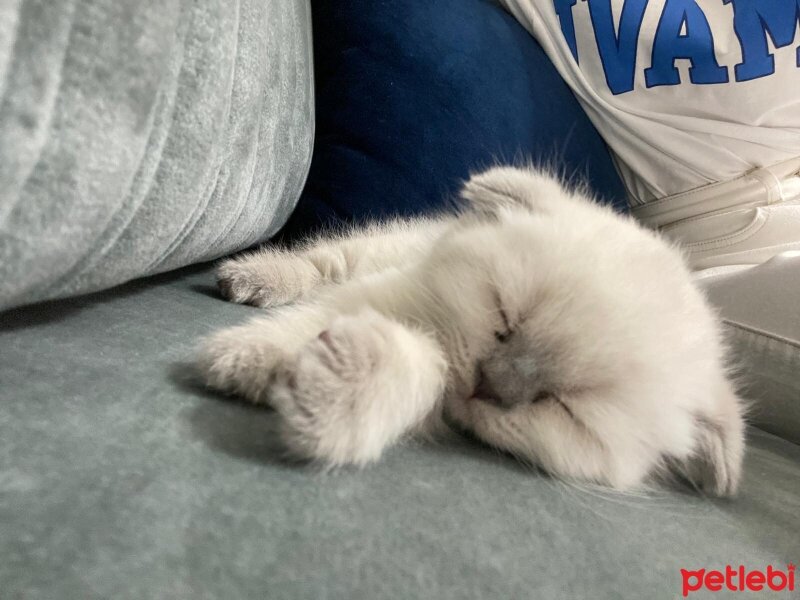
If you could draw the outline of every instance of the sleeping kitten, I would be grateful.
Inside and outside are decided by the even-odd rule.
[[[742,405],[726,375],[720,331],[714,314],[692,282],[679,252],[653,233],[539,171],[497,167],[471,179],[461,192],[467,206],[462,214],[377,225],[344,236],[319,239],[294,252],[269,248],[221,263],[218,273],[220,290],[229,300],[274,309],[246,324],[218,332],[206,340],[198,362],[209,386],[274,408],[280,415],[283,440],[293,454],[329,465],[364,464],[377,460],[385,448],[408,434],[432,432],[446,423],[468,430],[483,441],[540,466],[556,476],[630,489],[670,467],[713,494],[732,495],[739,479],[744,445]]]

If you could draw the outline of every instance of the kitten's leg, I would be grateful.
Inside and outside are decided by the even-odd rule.
[[[279,371],[271,388],[272,403],[283,418],[282,437],[290,451],[297,456],[332,466],[351,464],[362,465],[377,459],[384,449],[421,423],[435,408],[445,383],[446,363],[437,342],[427,335],[368,309],[353,316],[339,316],[317,337],[303,347],[291,363]]]
[[[284,305],[300,298],[322,282],[322,277],[315,265],[298,254],[282,249],[266,247],[254,252],[225,260],[217,268],[217,284],[222,295],[230,301],[242,304],[249,304],[264,308]]]
[[[297,351],[324,329],[330,318],[330,313],[325,308],[314,305],[301,305],[284,309],[268,316],[256,318],[245,324],[217,331],[203,341],[196,359],[198,373],[208,386],[223,392],[240,396],[256,404],[270,404],[269,388],[274,383],[277,372],[293,358]]]
[[[241,396],[252,402],[272,405],[282,416],[282,436],[292,454],[331,465],[364,464],[378,458],[383,449],[422,422],[435,407],[445,383],[446,365],[441,349],[432,337],[367,309],[356,314],[332,318],[327,310],[313,305],[304,305],[216,333],[203,344],[197,366],[210,387]]]
[[[348,235],[332,238],[321,238],[295,251],[266,247],[255,252],[221,262],[217,272],[218,284],[223,295],[231,301],[263,307],[279,306],[301,298],[318,286],[328,283],[341,283],[351,278],[378,272],[389,268],[407,265],[425,252],[448,224],[448,219],[418,219],[371,226]]]

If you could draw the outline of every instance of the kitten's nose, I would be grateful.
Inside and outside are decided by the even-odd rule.
[[[491,377],[487,376],[486,372],[479,366],[478,371],[478,382],[473,394],[473,396],[482,400],[503,408],[511,408],[517,403],[517,399],[504,397],[498,390],[496,385],[493,384]]]
[[[473,396],[480,399],[491,403],[500,406],[503,404],[500,397],[487,378],[482,370],[479,370],[477,386],[473,392]]]

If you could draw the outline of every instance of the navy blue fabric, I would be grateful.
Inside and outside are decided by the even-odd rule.
[[[317,121],[314,155],[304,194],[285,231],[290,236],[307,232],[319,226],[396,215],[411,215],[438,209],[454,195],[470,172],[497,162],[531,159],[559,162],[567,172],[586,177],[601,196],[620,207],[626,206],[624,187],[614,169],[607,148],[537,42],[505,10],[486,0],[312,0],[315,50]]]

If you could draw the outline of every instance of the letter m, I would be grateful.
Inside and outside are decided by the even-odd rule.
[[[800,23],[800,0],[722,0],[727,4],[732,4],[734,11],[734,28],[742,49],[742,63],[735,65],[735,77],[737,81],[746,81],[773,74],[775,70],[774,58],[769,49],[767,38],[769,36],[775,48],[781,48],[792,44],[795,40],[798,23]],[[797,50],[797,66],[800,67],[800,46]]]

